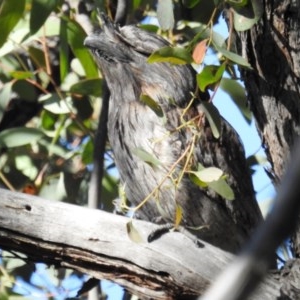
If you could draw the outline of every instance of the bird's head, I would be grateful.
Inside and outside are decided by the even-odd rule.
[[[121,27],[114,23],[105,15],[101,13],[101,30],[87,37],[83,44],[90,49],[99,67],[106,78],[110,90],[113,94],[116,90],[123,92],[121,98],[130,101],[134,98],[139,100],[140,94],[145,94],[156,101],[161,102],[161,99],[171,99],[180,106],[184,106],[191,97],[191,92],[195,91],[196,84],[194,71],[190,65],[175,65],[165,62],[148,63],[147,58],[155,51],[163,47],[170,46],[169,42],[157,35],[143,30],[136,26],[130,25]],[[129,91],[130,86],[133,88]]]
[[[114,63],[118,62],[123,63],[128,63],[134,60],[137,53],[148,57],[153,51],[170,44],[165,40],[158,36],[140,29],[137,26],[129,25],[121,27],[114,23],[104,14],[100,14],[101,26],[101,30],[90,35],[84,40],[84,45],[90,49],[93,54],[99,61],[100,68],[103,62]]]

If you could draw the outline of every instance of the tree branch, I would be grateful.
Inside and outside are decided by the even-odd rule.
[[[204,248],[197,248],[193,242],[180,233],[174,232],[166,234],[159,239],[151,243],[136,243],[130,240],[126,231],[126,225],[129,220],[128,218],[111,214],[98,210],[94,210],[59,202],[49,201],[36,197],[0,189],[1,194],[0,203],[0,248],[19,251],[26,254],[33,260],[70,268],[86,273],[98,279],[109,279],[123,286],[131,292],[145,299],[172,299],[180,297],[201,294],[233,257],[232,255],[203,242]],[[278,282],[270,278],[268,284],[263,284],[257,294],[251,299],[274,299],[278,292],[274,287]],[[145,240],[149,233],[155,229],[156,225],[144,221],[134,220],[134,225]]]

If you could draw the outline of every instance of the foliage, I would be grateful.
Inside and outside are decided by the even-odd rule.
[[[87,194],[93,158],[93,144],[102,96],[102,77],[88,50],[84,47],[83,42],[86,35],[86,28],[97,24],[96,9],[108,8],[108,14],[113,14],[113,5],[108,5],[110,1],[93,0],[88,6],[84,1],[42,0],[1,0],[0,5],[0,23],[1,27],[0,46],[0,174],[1,184],[10,189],[43,196],[43,197],[83,205],[87,203]],[[219,115],[212,103],[219,86],[231,96],[248,122],[252,117],[246,104],[245,91],[237,82],[233,66],[237,64],[245,68],[251,67],[242,57],[231,51],[231,35],[227,41],[215,32],[213,27],[225,4],[231,6],[234,12],[233,26],[238,30],[246,30],[258,21],[261,15],[261,9],[258,1],[198,1],[192,0],[172,1],[158,0],[157,17],[163,32],[155,26],[142,25],[148,30],[155,30],[171,40],[172,46],[160,49],[149,57],[149,63],[165,61],[175,64],[182,63],[193,63],[197,69],[203,68],[196,77],[200,90],[210,89],[212,97],[210,103],[203,104],[203,109],[208,117],[215,136],[218,137]],[[190,172],[197,184],[210,187],[228,199],[232,199],[230,188],[225,181],[226,174],[214,169],[203,172],[202,168]],[[101,208],[113,211],[112,200],[118,196],[115,174],[110,167],[112,163],[108,147],[107,152],[107,166],[103,183],[104,194]],[[146,16],[152,16],[157,12],[153,1],[135,0],[129,12],[130,18],[138,23],[144,21]],[[151,157],[142,149],[137,149],[135,154],[154,166],[160,163],[156,158]],[[216,54],[217,64],[202,66],[208,48]],[[1,277],[16,279],[5,270],[8,265],[1,263]],[[141,99],[159,113],[161,111],[151,99]],[[188,20],[176,14],[182,10],[188,11],[191,16]],[[133,226],[129,226],[128,230],[134,233],[134,239],[139,239]],[[178,206],[175,223],[180,223],[180,210]],[[78,20],[82,15],[80,8],[88,18],[84,22]],[[11,291],[0,290],[4,300]],[[241,18],[247,23],[241,28]]]

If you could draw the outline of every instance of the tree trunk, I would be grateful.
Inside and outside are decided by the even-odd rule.
[[[268,0],[264,2],[264,13],[262,19],[248,31],[240,33],[241,53],[249,62],[254,70],[246,70],[242,72],[251,107],[255,117],[259,131],[270,162],[272,166],[272,172],[276,178],[281,179],[285,170],[286,164],[290,157],[290,152],[300,131],[300,94],[299,90],[300,78],[300,2],[296,0]]]
[[[271,167],[271,171],[274,183],[277,184],[286,170],[286,165],[290,158],[291,151],[300,132],[300,93],[299,89],[300,83],[300,0],[264,0],[264,13],[260,21],[248,31],[239,33],[241,53],[249,62],[254,70],[243,70],[242,74],[252,110],[254,114]],[[300,223],[298,220],[298,228],[292,238],[292,249],[296,258],[300,259]],[[299,267],[296,275],[296,268],[291,275],[294,278],[300,278]],[[292,281],[286,275],[285,284],[291,288]]]
[[[82,272],[99,279],[108,279],[117,283],[144,299],[183,299],[183,297],[190,299],[203,293],[207,286],[213,282],[222,269],[233,259],[233,255],[223,251],[204,242],[202,247],[198,247],[184,235],[176,232],[168,233],[152,243],[143,242],[139,243],[131,241],[125,229],[129,219],[124,217],[59,202],[44,200],[40,198],[7,191],[1,189],[0,208],[0,247],[4,249],[19,251],[28,255],[29,259],[52,264],[58,267],[68,267]],[[280,284],[270,276],[250,299],[275,299],[279,294]],[[144,239],[158,226],[147,222],[134,220],[133,224]]]

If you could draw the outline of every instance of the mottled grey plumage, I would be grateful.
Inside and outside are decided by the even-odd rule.
[[[200,119],[191,126],[183,126],[177,129],[182,123],[183,110],[187,107],[196,91],[195,73],[190,65],[172,65],[168,63],[147,63],[147,58],[153,51],[170,44],[159,36],[146,32],[134,26],[125,26],[120,28],[102,15],[103,22],[102,31],[86,38],[85,44],[92,52],[105,77],[111,93],[108,129],[109,138],[121,179],[125,186],[126,195],[133,205],[137,205],[154,190],[159,186],[158,192],[137,212],[140,218],[152,221],[161,217],[156,200],[164,212],[164,222],[174,222],[176,203],[182,207],[183,211],[182,225],[196,227],[207,224],[209,228],[193,232],[199,237],[226,250],[234,252],[238,251],[241,245],[261,219],[261,215],[254,197],[253,187],[246,164],[243,148],[236,133],[226,121],[222,120],[220,139],[214,139],[209,125],[200,107],[200,99],[195,99],[184,115],[185,122],[200,115]],[[196,168],[199,161],[204,167],[215,166],[221,168],[228,176],[227,181],[234,191],[236,200],[232,201],[225,200],[211,190],[200,188],[190,181],[188,175],[184,175],[178,187],[175,188],[174,182],[182,170],[184,159],[174,169],[172,177],[161,183],[171,169],[190,144],[195,130],[200,134],[192,156],[192,167]],[[141,148],[154,156],[162,163],[158,166],[150,165],[134,154],[136,148]],[[164,112],[165,118],[161,117],[139,99],[142,94],[147,95],[156,101]]]

